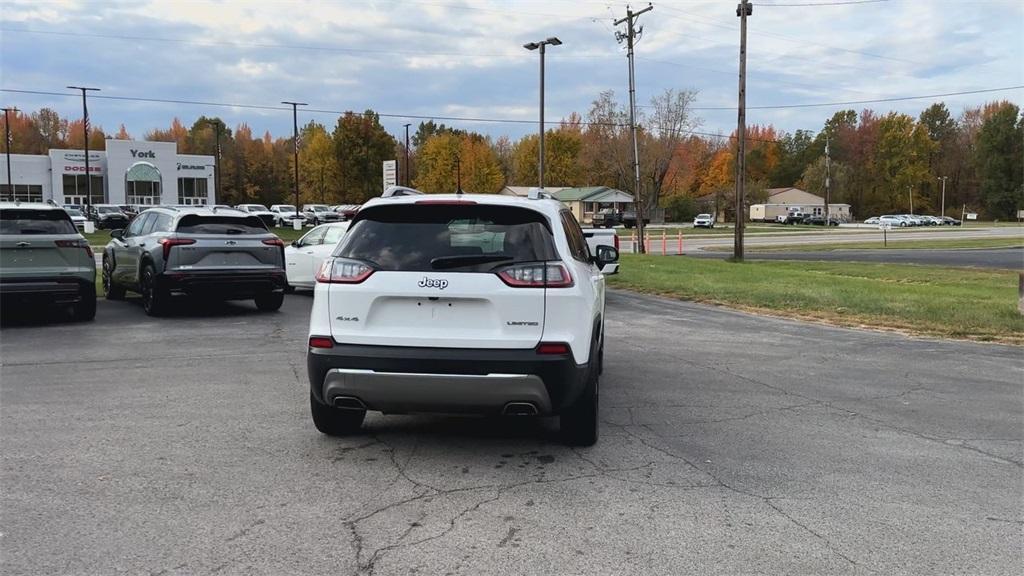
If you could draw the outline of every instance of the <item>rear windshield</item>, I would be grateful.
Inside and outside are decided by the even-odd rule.
[[[364,261],[386,271],[436,271],[471,272],[490,271],[496,267],[512,263],[551,260],[557,258],[551,233],[545,218],[533,210],[505,206],[455,205],[402,205],[374,207],[360,211],[358,221],[351,226],[335,255]]]
[[[176,232],[194,234],[225,234],[229,235],[248,234],[266,234],[268,230],[260,218],[256,216],[235,217],[193,214],[184,216],[179,220]]]
[[[67,213],[63,210],[6,209],[5,209],[0,211],[0,234],[11,235],[46,234],[76,234],[77,230]]]

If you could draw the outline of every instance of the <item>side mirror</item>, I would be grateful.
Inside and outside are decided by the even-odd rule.
[[[607,265],[616,263],[619,259],[619,253],[617,249],[612,246],[604,245],[598,245],[596,251],[596,255],[594,258],[595,264],[602,268]]]
[[[110,235],[112,238],[120,240],[123,239],[124,234],[124,230],[122,229],[114,229],[110,231]]]
[[[301,246],[301,245],[299,240],[295,240],[291,242],[291,246],[297,248]]]

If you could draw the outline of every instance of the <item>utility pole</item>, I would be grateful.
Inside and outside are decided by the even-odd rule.
[[[411,183],[410,174],[410,168],[409,131],[410,123],[404,124],[405,132],[405,186],[410,188],[410,181]]]
[[[746,71],[747,37],[747,17],[751,15],[753,6],[746,0],[742,0],[737,7],[737,16],[741,18],[740,35],[739,80],[738,95],[738,123],[737,134],[738,144],[736,178],[736,212],[734,234],[734,261],[744,261],[744,231],[745,179],[745,93]]]
[[[616,32],[616,39],[620,44],[624,39],[627,44],[627,53],[629,77],[630,117],[630,126],[633,150],[633,155],[635,210],[638,235],[638,252],[642,254],[646,252],[644,240],[644,207],[641,193],[637,135],[635,116],[635,83],[634,50],[637,34],[642,34],[643,28],[635,26],[637,18],[654,8],[649,2],[648,7],[634,13],[628,5],[625,17],[614,22],[615,27],[625,22],[627,26],[627,33]]]
[[[941,205],[941,216],[945,218],[945,193],[947,176],[943,176],[938,178],[942,182]]]
[[[11,172],[11,153],[12,139],[10,131],[10,120],[9,113],[14,111],[15,115],[19,110],[14,106],[9,108],[3,108],[5,123],[6,160],[7,184],[7,191],[11,201],[15,200],[14,188],[13,188]]]
[[[99,88],[72,86],[67,86],[68,89],[80,90],[82,94],[84,141],[84,155],[85,171],[87,187],[87,193],[85,205],[87,215],[92,202],[92,180],[89,163],[89,122],[87,106],[87,91],[99,91]],[[76,194],[78,191],[76,181]]]
[[[830,137],[828,131],[826,130],[825,162],[826,172],[825,181],[824,220],[824,225],[827,232],[830,223],[829,218],[830,188]]]
[[[909,204],[910,208],[910,214],[912,217],[914,213],[913,210],[913,185],[909,186],[908,187]]]
[[[299,144],[297,124],[297,106],[304,105],[308,105],[305,103],[286,101],[280,103],[291,105],[293,110],[293,137],[294,159],[294,199],[296,212],[299,212],[299,164],[298,160]]]
[[[221,202],[221,169],[220,165],[221,157],[221,146],[220,142],[221,132],[221,124],[219,119],[217,120],[206,120],[206,124],[213,126],[215,130],[215,202],[213,203]]]

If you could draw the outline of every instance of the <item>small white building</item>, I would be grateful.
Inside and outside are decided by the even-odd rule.
[[[202,205],[215,203],[214,170],[214,156],[177,154],[176,143],[120,140],[105,140],[106,151],[89,151],[89,171],[92,181],[92,203],[141,205],[174,204]],[[84,152],[80,150],[58,150],[49,150],[47,155],[11,154],[11,177],[13,190],[9,190],[6,181],[6,155],[0,155],[0,199],[44,202],[52,200],[55,204],[85,204],[88,189]]]

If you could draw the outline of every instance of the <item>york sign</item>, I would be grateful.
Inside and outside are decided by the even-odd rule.
[[[140,151],[136,149],[130,149],[130,152],[133,158],[148,158],[155,159],[156,157],[155,152],[151,150],[149,151]]]

